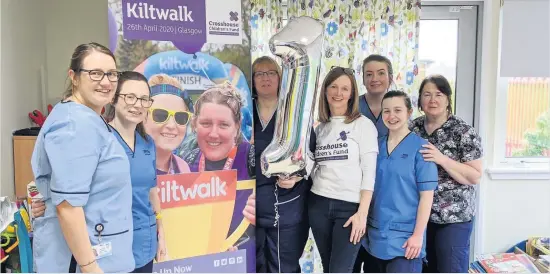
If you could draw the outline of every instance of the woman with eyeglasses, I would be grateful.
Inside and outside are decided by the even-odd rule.
[[[353,71],[347,68],[335,67],[327,75],[323,83],[319,100],[319,124],[315,129],[316,140],[315,155],[315,167],[312,173],[312,179],[313,183],[308,203],[309,214],[309,221],[321,258],[324,272],[348,273],[352,272],[361,243],[366,231],[367,217],[375,183],[376,163],[378,151],[377,132],[374,124],[360,113],[358,108],[359,102],[358,91]]]
[[[311,185],[310,180],[303,180],[297,177],[290,178],[285,180],[275,177],[268,178],[262,174],[260,163],[261,154],[272,141],[275,127],[279,88],[281,73],[279,65],[271,58],[266,55],[255,60],[252,66],[253,70],[252,92],[254,100],[253,110],[254,120],[254,166],[258,199],[256,207],[257,222],[256,227],[256,272],[279,273],[301,273],[299,261],[302,255],[308,239],[309,229],[307,214],[307,198]]]
[[[154,101],[149,110],[150,115],[144,122],[144,126],[147,132],[153,139],[156,146],[157,158],[156,156],[157,175],[168,174],[177,174],[190,172],[188,163],[178,156],[173,153],[181,144],[186,135],[187,125],[190,120],[192,115],[190,109],[189,103],[186,101],[188,97],[178,80],[165,74],[158,74],[150,77],[149,82],[151,89],[151,97]]]
[[[34,237],[33,244],[33,256],[37,272],[131,272],[136,266],[132,250],[133,234],[131,168],[126,152],[113,133],[112,129],[101,116],[102,109],[113,100],[120,74],[116,69],[115,57],[109,49],[97,43],[81,44],[74,50],[68,70],[70,83],[62,101],[54,107],[38,135],[31,161],[35,182],[46,206],[44,216],[33,220]]]
[[[138,72],[128,71],[120,75],[115,95],[106,115],[113,133],[124,149],[130,162],[130,169],[132,188],[133,242],[133,252],[135,263],[135,269],[132,273],[151,273],[153,269],[153,260],[162,261],[166,253],[164,237],[164,230],[162,224],[160,203],[157,192],[156,171],[156,160],[155,145],[151,137],[146,134],[143,125],[147,112],[153,101],[150,97],[150,89],[146,78]],[[33,214],[35,218],[44,213],[39,211],[43,204],[33,202]]]

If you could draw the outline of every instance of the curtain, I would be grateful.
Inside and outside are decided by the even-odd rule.
[[[265,55],[273,57],[269,48],[269,39],[283,26],[283,19],[282,0],[251,0],[251,16],[250,20],[251,30],[251,47],[252,63],[257,58]]]
[[[421,80],[416,77],[418,73],[417,61],[418,57],[418,44],[421,6],[420,0],[288,0],[285,18],[291,19],[295,17],[306,16],[321,20],[325,25],[325,34],[324,49],[320,78],[321,82],[332,66],[342,66],[354,69],[360,94],[367,92],[362,83],[362,62],[369,54],[378,54],[388,57],[393,63],[395,88],[405,91],[411,95],[412,103],[416,105],[418,98],[414,89],[415,83]],[[269,50],[268,43],[270,37],[283,27],[283,11],[280,6],[282,0],[253,0],[251,21],[252,29],[252,60],[263,55],[272,55]],[[313,238],[310,232],[310,237],[306,245],[300,264],[304,273],[322,272],[321,261]]]

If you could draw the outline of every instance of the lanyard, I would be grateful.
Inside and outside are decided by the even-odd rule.
[[[234,146],[229,153],[226,161],[224,165],[223,170],[227,170],[231,169],[234,161],[235,155],[236,157],[237,148],[238,147]],[[201,172],[205,171],[205,162],[204,153],[201,153],[201,155],[199,165],[199,172]]]

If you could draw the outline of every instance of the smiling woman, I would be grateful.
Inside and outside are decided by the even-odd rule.
[[[189,166],[185,161],[173,153],[173,152],[182,142],[185,137],[187,129],[187,125],[192,115],[189,111],[189,107],[185,102],[186,93],[181,86],[178,80],[165,74],[158,74],[150,77],[149,82],[151,89],[151,98],[154,100],[149,110],[150,116],[145,120],[144,125],[146,130],[151,136],[155,142],[157,153],[157,174],[175,174],[189,172]]]

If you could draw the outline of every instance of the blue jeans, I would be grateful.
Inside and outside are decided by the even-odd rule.
[[[354,244],[350,242],[350,238],[352,226],[351,224],[347,227],[343,227],[350,217],[358,211],[359,204],[320,196],[310,192],[308,206],[310,225],[322,262],[324,272],[337,273],[351,273],[360,247],[361,243]]]
[[[427,257],[426,255],[427,263],[424,270],[425,273],[467,273],[469,268],[470,246],[470,238],[473,227],[472,221],[467,222],[446,224],[438,224],[429,222],[427,228],[426,249]]]
[[[363,269],[365,273],[422,273],[422,258],[417,258],[409,260],[404,257],[397,257],[390,260],[383,260],[375,257],[365,251],[365,259]]]

